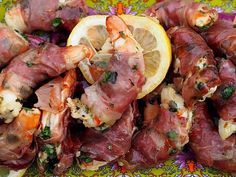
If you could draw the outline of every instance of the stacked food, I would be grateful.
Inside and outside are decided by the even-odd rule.
[[[0,74],[0,165],[11,170],[21,170],[30,166],[33,162],[37,163],[39,171],[43,174],[48,170],[57,175],[64,174],[75,160],[82,169],[95,170],[102,166],[115,161],[131,170],[152,167],[158,163],[175,157],[180,152],[187,149],[193,151],[198,161],[202,164],[228,172],[236,172],[236,91],[236,29],[233,22],[218,18],[218,13],[204,4],[181,0],[172,1],[168,0],[158,2],[145,12],[146,16],[116,15],[97,15],[89,16],[89,9],[83,0],[21,0],[5,14],[6,25],[0,23],[0,66],[2,70]]]

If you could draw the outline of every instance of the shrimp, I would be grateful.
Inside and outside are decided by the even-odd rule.
[[[180,76],[183,80],[183,84],[181,84],[182,88],[182,95],[185,101],[188,106],[192,106],[197,101],[203,101],[207,98],[211,97],[221,82],[214,57],[213,51],[209,48],[204,40],[201,36],[191,29],[186,27],[176,27],[168,29],[168,33],[170,36],[173,48],[173,52],[175,57],[175,67],[174,72]]]
[[[120,119],[123,113],[127,108],[128,105],[135,100],[144,83],[145,78],[143,72],[144,74],[144,61],[141,47],[133,38],[127,26],[121,18],[117,16],[109,16],[106,20],[107,31],[108,31],[112,44],[114,50],[114,54],[109,63],[108,67],[98,80],[94,84],[89,87],[85,88],[85,93],[82,95],[81,100],[77,99],[67,101],[72,111],[72,117],[82,120],[86,127],[97,127],[104,124],[108,127],[114,124],[116,120]]]
[[[0,165],[6,166],[13,169],[21,169],[26,167],[31,163],[34,158],[36,154],[36,149],[35,145],[32,145],[34,132],[36,131],[39,125],[40,121],[41,114],[40,110],[33,108],[34,109],[25,108],[21,110],[19,114],[14,121],[10,124],[5,124],[1,125],[0,130]]]
[[[161,161],[166,160],[181,151],[184,145],[188,143],[189,139],[188,134],[190,130],[192,121],[192,111],[185,106],[183,98],[176,92],[174,86],[172,84],[164,85],[159,93],[160,95],[161,104],[157,102],[156,104],[159,108],[154,110],[153,114],[157,116],[151,120],[149,117],[144,117],[146,122],[145,126],[136,134],[132,141],[132,145],[129,151],[121,161],[125,163],[128,168],[132,169],[138,167],[147,167],[154,166],[157,162]],[[154,99],[158,96],[152,93]]]
[[[216,10],[209,8],[206,4],[198,3],[197,3],[192,0],[174,0],[176,1],[168,0],[163,0],[165,1],[158,2],[155,4],[150,8],[146,10],[146,14],[151,16],[157,18],[163,26],[167,29],[171,27],[179,26],[183,26],[190,27],[196,30],[197,31],[201,31],[207,29],[213,25],[217,20],[218,18],[218,14]]]
[[[66,146],[62,146],[63,142],[67,140],[67,129],[69,121],[70,116],[70,112],[66,103],[67,98],[71,97],[74,93],[75,88],[77,81],[76,71],[74,69],[67,72],[64,77],[58,77],[46,84],[39,88],[36,92],[38,99],[38,103],[34,105],[42,110],[42,116],[41,123],[40,127],[37,132],[39,148],[40,151],[38,155],[38,165],[41,172],[44,172],[49,163],[54,159],[57,159],[58,163],[54,164],[54,170],[55,174],[61,173],[66,171],[68,167],[70,167],[73,161],[74,154],[70,152],[69,154]],[[48,153],[47,149],[53,150],[54,154]]]
[[[236,172],[236,135],[232,135],[223,141],[220,136],[216,127],[211,119],[211,116],[208,111],[206,103],[197,103],[194,108],[194,113],[193,117],[194,117],[193,125],[189,134],[190,138],[190,146],[193,150],[196,155],[197,160],[202,164],[219,169],[230,172]]]
[[[85,15],[88,14],[88,8],[84,0],[31,0],[25,1],[21,0],[14,6],[6,12],[5,16],[5,20],[8,26],[9,26],[13,29],[17,30],[21,32],[31,32],[34,30],[42,30],[49,31],[54,29],[61,25],[65,28],[71,31],[75,25],[80,21],[81,15]]]
[[[19,34],[5,25],[1,23],[0,24],[0,68],[2,68],[6,65],[16,56],[28,50],[29,46],[28,42]]]
[[[6,123],[10,123],[19,113],[21,109],[22,105],[21,101],[27,99],[40,84],[48,78],[52,78],[58,76],[66,71],[77,67],[78,63],[82,60],[86,58],[91,58],[93,54],[91,49],[83,45],[63,47],[61,48],[55,45],[51,44],[47,44],[41,47],[29,50],[13,59],[9,65],[5,68],[0,75],[0,116],[4,121]]]

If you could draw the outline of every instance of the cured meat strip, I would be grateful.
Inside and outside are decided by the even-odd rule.
[[[131,145],[131,140],[135,129],[134,122],[134,111],[132,107],[128,106],[127,110],[123,114],[121,119],[120,119],[108,130],[103,133],[93,129],[86,129],[84,133],[82,134],[81,139],[82,143],[81,152],[82,155],[79,158],[82,164],[81,166],[82,168],[91,169],[95,170],[97,168],[101,165],[107,164],[107,163],[115,160],[127,153]],[[92,162],[86,163],[86,159],[92,159]]]
[[[169,35],[172,43],[173,51],[173,55],[175,58],[175,65],[174,72],[180,75],[183,81],[182,88],[182,95],[185,101],[188,106],[192,106],[196,100],[203,100],[207,97],[209,97],[213,94],[220,82],[216,66],[216,62],[214,58],[213,52],[207,45],[203,38],[198,34],[191,29],[186,27],[175,27],[168,30]]]
[[[158,104],[159,108],[153,110],[153,114],[158,115],[153,119],[151,120],[145,117],[147,125],[137,133],[134,137],[132,141],[132,145],[129,151],[126,155],[122,160],[129,169],[150,167],[156,165],[158,162],[167,160],[182,150],[183,146],[187,143],[189,139],[188,134],[191,124],[192,117],[191,116],[191,111],[185,107],[183,98],[178,94],[175,91],[172,85],[168,85],[163,88],[160,95],[161,99],[161,106]],[[152,94],[154,99],[157,95],[153,95],[154,91]],[[144,109],[148,109],[149,105]]]
[[[219,124],[219,132],[220,136],[224,139],[228,138],[232,133],[236,132],[236,91],[236,74],[235,72],[236,68],[234,64],[229,60],[222,59],[218,61],[219,76],[222,81],[222,82],[218,89],[217,90],[214,94],[212,98],[214,104],[220,117]]]
[[[166,0],[162,1],[159,1],[150,8],[146,10],[146,14],[151,16],[157,18],[163,26],[167,29],[171,27],[179,26],[183,26],[190,27],[198,31],[204,30],[210,27],[218,19],[218,15],[216,10],[209,8],[206,4],[198,3],[197,3],[192,0]]]
[[[9,63],[11,59],[27,50],[28,50],[29,46],[28,42],[21,36],[15,32],[5,25],[1,23],[0,24],[0,68],[2,68]]]
[[[18,117],[10,124],[4,124],[0,126],[0,132],[1,136],[0,141],[0,164],[1,166],[5,166],[15,170],[22,169],[28,167],[34,159],[36,155],[37,151],[36,145],[32,144],[33,140],[33,135],[37,128],[40,122],[40,120],[41,112],[37,109],[23,109],[20,113]]]
[[[0,95],[1,98],[0,111],[1,118],[5,119],[6,122],[10,122],[14,117],[18,115],[21,105],[20,100],[27,99],[40,84],[47,79],[55,77],[70,69],[75,68],[82,59],[86,58],[90,58],[93,54],[92,50],[82,45],[78,46],[68,47],[61,48],[55,45],[51,44],[45,44],[47,45],[38,48],[29,50],[13,59],[9,65],[4,69],[0,75],[0,84],[1,88]]]
[[[204,103],[198,103],[195,107],[194,116],[194,120],[192,128],[190,132],[190,145],[196,155],[197,160],[202,164],[219,169],[230,172],[236,172],[236,136],[234,135],[230,136],[227,140],[222,140],[208,112],[207,107]]]
[[[69,104],[72,109],[72,117],[81,119],[86,127],[97,127],[104,123],[108,126],[110,126],[114,124],[116,120],[120,119],[123,113],[127,108],[127,106],[135,100],[144,83],[145,78],[143,74],[144,68],[144,61],[143,57],[142,50],[139,44],[132,38],[131,33],[125,23],[117,16],[109,16],[106,20],[107,29],[111,39],[115,52],[109,63],[108,67],[98,80],[91,86],[86,88],[85,91],[80,100],[69,101]]]
[[[68,130],[68,126],[70,117],[70,113],[67,105],[66,104],[66,99],[72,96],[74,92],[77,81],[76,70],[71,70],[66,73],[64,77],[59,77],[53,80],[41,87],[35,92],[38,98],[38,102],[35,106],[39,107],[42,111],[41,125],[37,133],[38,137],[39,150],[40,150],[38,157],[38,163],[40,171],[43,172],[48,168],[53,168],[54,173],[58,175],[63,173],[71,166],[73,162],[74,152],[68,152],[67,148],[70,149],[70,147],[63,145],[69,143],[70,139],[67,134]],[[56,152],[52,153],[49,153],[48,149]],[[56,149],[60,149],[60,151],[55,151]]]
[[[58,0],[19,0],[16,6],[15,6],[6,13],[5,18],[6,23],[12,28],[22,32],[30,32],[34,30],[43,30],[48,31],[52,30],[58,26],[62,24],[66,28],[71,31],[75,25],[79,22],[81,16],[87,15],[88,11],[88,7],[86,5],[84,0],[62,0],[64,1]]]
[[[219,56],[228,58],[229,59],[236,64],[236,29],[233,23],[228,21],[218,20],[214,25],[205,31],[201,33],[201,34],[205,40],[206,40],[208,45],[214,50],[215,54]]]

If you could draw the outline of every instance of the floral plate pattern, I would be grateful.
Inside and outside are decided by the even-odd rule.
[[[110,164],[95,171],[84,171],[79,168],[75,163],[66,174],[66,176],[71,177],[75,177],[79,176],[84,177],[143,177],[147,176],[152,177],[232,177],[236,176],[236,174],[230,174],[222,172],[218,170],[203,166],[195,161],[194,157],[191,152],[186,153],[182,153],[176,156],[175,160],[169,160],[165,162],[157,164],[154,168],[145,169],[132,172],[127,171],[125,167],[119,167],[117,163]],[[92,8],[102,12],[106,14],[115,14],[117,10],[117,5],[118,3],[122,4],[123,8],[123,13],[130,14],[138,14],[142,13],[145,9],[151,6],[156,0],[86,0],[88,5]],[[220,11],[230,12],[232,11],[236,12],[236,0],[195,0],[198,2],[204,2],[210,5]],[[5,12],[16,0],[0,0],[0,21],[3,21],[4,16]],[[24,176],[27,177],[33,177],[40,176],[35,165],[32,165]],[[53,177],[52,174],[48,173],[47,176]]]

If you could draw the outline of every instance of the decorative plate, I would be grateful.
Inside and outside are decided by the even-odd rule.
[[[160,177],[215,177],[232,177],[236,175],[225,173],[218,170],[206,167],[200,164],[195,161],[193,155],[189,153],[182,153],[177,156],[175,160],[169,160],[163,163],[157,164],[155,168],[145,169],[137,171],[131,172],[127,171],[124,167],[119,167],[118,164],[110,164],[106,167],[102,167],[96,171],[84,171],[80,169],[74,164],[67,173],[66,176],[71,177],[75,177],[79,176],[86,177],[114,177],[142,177],[146,176],[153,177],[159,176]],[[126,6],[124,13],[131,14],[139,14],[154,3],[155,3],[155,0],[86,0],[88,5],[92,8],[105,12],[109,14],[114,14],[116,11],[116,7],[117,3],[122,3],[125,8]],[[236,7],[236,0],[195,0],[199,2],[204,2],[210,5],[226,12],[235,11]],[[11,5],[15,0],[0,0],[0,21],[3,21],[4,13]],[[39,176],[37,169],[33,164],[24,176],[27,177],[32,177]],[[52,176],[52,174],[47,174],[47,176]]]

